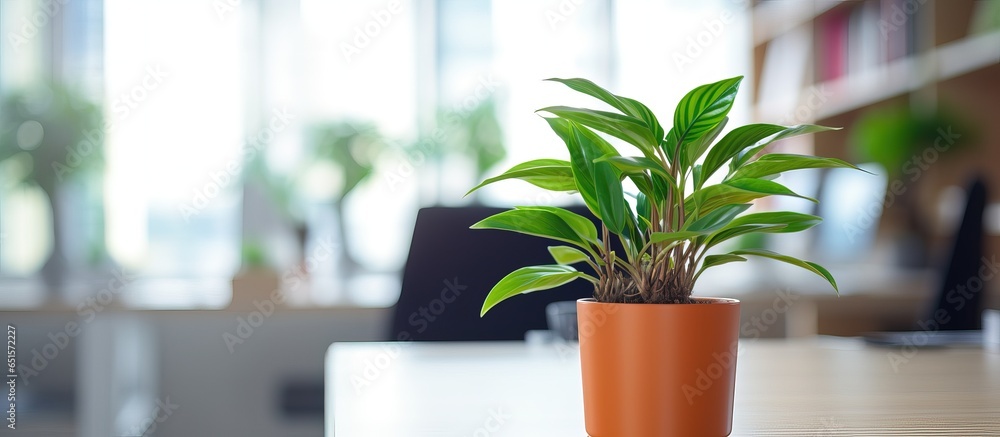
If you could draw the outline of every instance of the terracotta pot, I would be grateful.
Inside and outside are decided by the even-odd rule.
[[[731,433],[738,335],[740,318],[739,300],[695,297],[695,304],[610,304],[584,298],[577,302],[586,430],[591,437],[600,437],[727,436]]]

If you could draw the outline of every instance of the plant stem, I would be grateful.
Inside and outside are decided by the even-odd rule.
[[[616,258],[617,264],[621,268],[626,271],[633,280],[634,281],[638,281],[639,275],[638,271],[634,267],[624,260],[620,258]]]

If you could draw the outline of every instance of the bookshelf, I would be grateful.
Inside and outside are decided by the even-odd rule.
[[[836,95],[832,96],[829,101],[815,112],[815,117],[811,121],[826,119],[866,107],[870,105],[918,91],[926,87],[1000,64],[1000,31],[994,31],[987,34],[972,36],[936,47],[923,53],[894,60],[862,72],[819,83],[818,87],[836,90]],[[929,71],[923,76],[913,75],[923,66]]]
[[[948,226],[941,226],[941,199],[949,186],[964,186],[973,173],[986,175],[991,204],[1000,202],[1000,52],[1000,27],[997,0],[756,0],[752,8],[753,43],[753,113],[756,121],[786,124],[811,123],[844,127],[840,131],[801,139],[797,143],[778,146],[856,161],[851,142],[853,125],[870,110],[896,106],[927,112],[942,108],[957,110],[974,132],[974,140],[962,150],[953,151],[929,168],[913,186],[917,188],[920,212],[933,220],[939,233],[931,247],[938,249],[947,240]],[[889,207],[880,222],[880,230],[894,230],[908,213]],[[1000,236],[992,234],[985,253],[1000,253]]]
[[[969,27],[979,4],[989,0],[949,0],[947,5],[935,0],[771,0],[756,2],[753,11],[754,64],[757,73],[755,113],[758,119],[773,118],[782,111],[793,111],[794,107],[773,108],[760,102],[760,85],[769,79],[765,73],[769,64],[791,65],[805,63],[808,71],[805,78],[794,77],[779,82],[803,84],[796,89],[780,91],[798,93],[800,104],[818,89],[825,89],[836,95],[803,122],[816,122],[923,89],[965,74],[1000,66],[1000,28],[975,34],[961,34],[963,27]],[[829,21],[837,21],[846,36],[839,45],[846,53],[861,52],[868,47],[872,48],[866,59],[841,59],[838,64],[859,64],[858,67],[828,68],[832,50],[824,45],[823,39],[831,39]],[[769,58],[767,50],[794,32],[812,39],[809,53],[792,53]],[[893,7],[909,3],[920,5],[914,13],[902,15],[902,24],[892,20]],[[887,54],[896,39],[902,40],[905,53]],[[860,9],[868,9],[871,14],[856,14]],[[856,24],[854,15],[861,15]],[[868,29],[867,33],[856,29]]]

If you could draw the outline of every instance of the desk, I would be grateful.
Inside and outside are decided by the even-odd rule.
[[[1000,355],[976,349],[933,349],[910,351],[866,347],[855,339],[821,338],[798,340],[761,340],[744,342],[739,356],[733,436],[872,436],[877,435],[1000,436]],[[380,436],[444,437],[488,436],[493,437],[584,436],[578,348],[574,345],[528,345],[521,343],[337,343],[329,348],[326,359],[326,435],[341,437]]]

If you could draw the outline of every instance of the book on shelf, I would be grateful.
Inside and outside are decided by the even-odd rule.
[[[847,73],[847,64],[848,32],[850,17],[849,11],[838,9],[820,17],[817,21],[817,51],[818,55],[817,64],[817,78],[821,81],[828,81],[840,78]]]
[[[906,15],[897,15],[902,12],[902,7],[905,0],[882,0],[880,4],[881,8],[879,23],[879,33],[885,44],[885,61],[891,61],[905,57],[910,53],[909,32],[904,24],[898,24],[897,18],[901,18],[905,20]]]
[[[881,6],[879,2],[869,0],[851,9],[848,27],[847,48],[847,66],[848,74],[853,75],[861,74],[878,66],[885,58],[883,53],[884,41],[880,31],[881,11]]]
[[[784,114],[793,110],[799,102],[800,94],[807,81],[807,70],[810,59],[810,40],[808,32],[805,28],[800,27],[778,36],[766,47],[761,74],[759,100],[760,109],[769,114]]]
[[[922,10],[907,6],[908,0],[869,0],[846,4],[816,18],[815,23],[817,62],[816,78],[821,82],[861,74],[888,62],[914,55],[919,51],[918,34]]]

